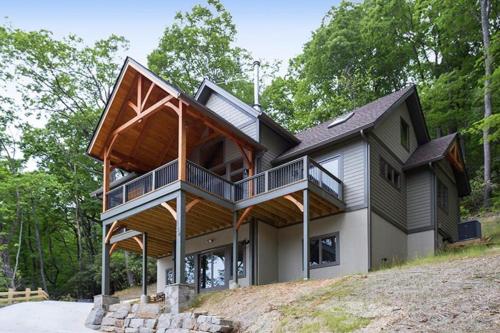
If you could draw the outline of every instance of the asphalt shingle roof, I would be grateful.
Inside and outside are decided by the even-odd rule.
[[[282,160],[304,151],[323,144],[334,141],[352,133],[370,127],[387,111],[402,98],[407,96],[410,92],[414,91],[414,86],[409,86],[400,90],[380,98],[363,106],[357,108],[353,110],[353,115],[344,122],[329,128],[329,126],[335,118],[322,123],[314,127],[305,130],[295,135],[301,142],[296,146],[286,151],[278,157],[278,160]]]
[[[448,149],[455,138],[457,134],[453,133],[433,140],[425,144],[418,147],[409,158],[404,165],[404,169],[409,169],[423,165],[430,162],[438,160],[444,157]]]

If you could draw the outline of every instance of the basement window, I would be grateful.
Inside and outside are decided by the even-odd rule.
[[[336,233],[310,238],[310,268],[318,268],[339,265],[339,234],[337,231]]]

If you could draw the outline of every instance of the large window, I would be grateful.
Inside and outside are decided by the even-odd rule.
[[[438,180],[437,199],[438,205],[441,209],[447,213],[448,211],[448,190],[447,186],[443,184],[440,180]]]
[[[340,178],[339,174],[340,166],[340,157],[338,156],[321,162],[320,164],[328,171],[335,176],[339,178]],[[333,190],[338,194],[339,192],[339,184],[335,182],[335,183],[331,185]]]
[[[401,118],[400,123],[400,130],[401,144],[408,152],[409,150],[409,126],[404,119]]]
[[[239,278],[244,278],[246,275],[246,247],[244,242],[240,242],[238,248],[238,261],[237,265],[238,275]],[[232,279],[232,259],[231,257],[230,268],[230,275]]]
[[[393,167],[384,159],[381,156],[380,161],[380,175],[392,185],[397,189],[400,189],[401,185],[401,176],[399,172]]]
[[[339,263],[339,233],[337,233],[310,238],[310,268],[317,268],[329,266],[338,265]]]

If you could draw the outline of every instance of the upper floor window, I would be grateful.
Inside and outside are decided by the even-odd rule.
[[[400,190],[401,182],[401,176],[399,172],[385,160],[382,158],[380,158],[380,175],[396,188]]]
[[[447,186],[443,184],[439,179],[438,181],[437,198],[437,202],[439,207],[446,212],[448,212],[448,190]]]
[[[409,126],[404,119],[401,118],[400,129],[401,144],[408,152],[409,150],[409,129],[410,131]]]

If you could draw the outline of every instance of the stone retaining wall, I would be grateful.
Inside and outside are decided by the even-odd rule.
[[[187,312],[175,314],[169,312],[165,313],[165,307],[159,304],[132,304],[119,303],[107,306],[107,311],[103,309],[93,309],[94,314],[89,315],[86,325],[91,328],[98,329],[105,332],[128,333],[168,333],[223,332],[223,333],[235,331],[235,326],[233,322],[217,316],[208,315],[207,313],[201,313]]]

